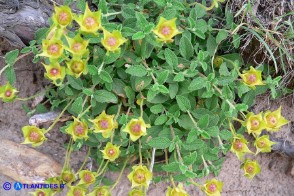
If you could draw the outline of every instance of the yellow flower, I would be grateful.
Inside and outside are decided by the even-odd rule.
[[[171,42],[173,42],[173,37],[181,33],[177,28],[176,26],[176,22],[177,18],[174,18],[170,20],[168,20],[162,17],[161,16],[157,25],[153,30],[153,33],[160,39],[158,40],[166,43]]]
[[[252,153],[249,149],[247,145],[248,142],[247,141],[242,135],[239,134],[237,135],[233,138],[232,146],[231,147],[231,151],[235,153],[240,161],[241,160],[242,160],[244,155],[247,153]]]
[[[105,138],[109,138],[113,133],[113,129],[117,128],[118,126],[117,122],[114,121],[114,115],[107,115],[104,110],[100,115],[93,120],[90,121],[93,122],[94,126],[94,132],[97,133],[102,133],[102,136]]]
[[[169,187],[168,188],[167,193],[166,191],[166,196],[189,196],[189,194],[185,191],[182,183],[179,183],[178,186],[173,188]]]
[[[275,144],[275,142],[270,141],[269,136],[269,135],[264,135],[260,137],[255,140],[254,144],[257,150],[256,154],[258,154],[260,152],[271,152],[271,146]]]
[[[56,193],[52,192],[52,190],[48,189],[36,189],[35,192],[28,192],[34,196],[52,196]]]
[[[253,135],[258,136],[261,134],[262,130],[266,128],[266,125],[263,120],[262,113],[262,112],[256,115],[254,113],[250,112],[246,115],[246,120],[242,123],[246,128],[248,133]]]
[[[25,140],[24,141],[22,144],[32,144],[33,147],[39,146],[44,143],[43,142],[47,140],[44,135],[45,129],[39,129],[38,127],[34,126],[24,126],[22,129]]]
[[[63,54],[64,50],[63,44],[61,40],[56,38],[57,37],[54,37],[49,40],[43,40],[42,43],[42,51],[44,51],[36,56],[42,56],[47,57],[52,59],[56,59],[60,58]]]
[[[88,139],[88,126],[86,121],[84,120],[81,121],[74,117],[73,116],[74,122],[70,124],[66,131],[68,134],[72,135],[73,140],[76,141],[78,139]]]
[[[94,183],[96,178],[97,174],[96,172],[92,172],[88,170],[83,170],[79,172],[79,176],[80,180],[78,184],[85,185],[87,186]]]
[[[122,36],[121,32],[117,30],[112,31],[112,33],[109,32],[105,29],[103,29],[103,39],[101,41],[102,45],[104,46],[108,53],[109,52],[113,52],[120,51],[120,46],[126,42],[127,40],[123,37]]]
[[[146,194],[140,189],[132,189],[128,194],[128,196],[146,196]]]
[[[65,47],[66,50],[70,52],[76,57],[76,55],[81,56],[83,56],[85,54],[89,54],[89,49],[88,51],[87,47],[89,43],[89,41],[88,40],[84,40],[80,35],[81,34],[77,34],[74,38],[72,38],[65,36],[69,45],[69,47]]]
[[[81,60],[81,59],[77,57],[73,57],[73,59],[72,59],[68,62],[66,62],[67,66],[68,70],[67,68],[67,73],[76,77],[77,78],[81,76],[81,74],[87,74],[88,70],[87,69],[87,61],[85,60]]]
[[[76,180],[75,174],[69,169],[65,169],[67,170],[63,170],[60,177],[63,182],[67,184],[70,184]]]
[[[277,131],[284,125],[289,123],[289,121],[284,118],[281,114],[281,107],[275,111],[271,112],[272,111],[266,111],[264,115],[264,120],[266,124],[266,129],[271,132],[273,132]]]
[[[62,6],[58,7],[54,4],[55,13],[52,15],[52,19],[55,25],[59,25],[63,28],[71,24],[73,17],[71,10],[68,6]]]
[[[110,187],[104,186],[99,186],[101,187],[94,188],[94,190],[90,193],[86,196],[111,196],[111,194],[109,188]]]
[[[16,93],[19,92],[14,88],[12,87],[10,83],[5,84],[7,85],[1,86],[0,87],[0,98],[1,98],[3,102],[9,102],[13,101],[16,97]]]
[[[103,158],[111,161],[111,162],[118,158],[120,154],[120,151],[119,146],[113,145],[113,144],[109,142],[105,145],[107,146],[104,148],[105,149],[100,151],[103,153]]]
[[[60,86],[62,83],[65,77],[65,67],[61,66],[60,65],[56,60],[55,62],[51,62],[50,65],[43,64],[46,70],[46,73],[44,75],[46,78],[52,80],[53,84],[57,85],[55,86]]]
[[[147,134],[147,128],[150,128],[150,126],[149,124],[145,124],[144,120],[140,117],[139,119],[132,119],[126,126],[123,130],[123,132],[126,132],[130,134],[130,138],[132,141],[136,141],[137,140],[142,136],[148,135]]]
[[[242,164],[242,168],[244,169],[244,176],[250,179],[252,179],[255,175],[260,173],[261,171],[260,167],[257,161],[252,161],[247,159],[245,162],[245,163]]]
[[[221,66],[223,62],[223,58],[219,56],[216,56],[213,61],[213,65],[217,68],[221,68],[219,67]]]
[[[262,72],[253,68],[254,67],[250,66],[250,70],[248,71],[243,71],[243,74],[240,75],[243,80],[243,83],[252,88],[253,89],[257,88],[254,86],[261,85],[265,85],[262,80],[261,74]]]
[[[69,191],[67,192],[67,196],[85,196],[86,194],[86,189],[84,187],[80,186],[71,186]]]
[[[79,25],[82,32],[84,32],[96,34],[99,29],[101,29],[101,12],[100,10],[96,12],[91,12],[91,11],[88,6],[88,4],[87,3],[84,14],[79,16],[75,16],[75,19],[76,21]]]
[[[133,166],[132,168],[132,172],[127,176],[130,181],[131,181],[132,185],[132,187],[141,186],[149,187],[149,182],[150,182],[152,178],[152,173],[148,170],[146,166],[139,165],[137,166]]]
[[[205,195],[212,196],[220,196],[221,194],[222,189],[223,185],[223,182],[219,181],[215,179],[210,180],[206,181],[206,182],[201,189],[207,194]]]

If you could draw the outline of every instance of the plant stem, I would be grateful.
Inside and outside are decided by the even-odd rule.
[[[98,173],[97,171],[98,174],[96,175],[99,176],[102,174],[103,174],[107,167],[109,162],[109,160],[107,160],[106,164],[104,166],[101,171],[101,172]]]
[[[97,173],[99,173],[101,168],[102,168],[104,161],[104,159],[103,159],[100,164],[99,169],[98,167]]]
[[[139,139],[139,153],[140,161],[140,165],[142,165],[142,157],[141,146],[142,148],[141,143],[141,139]]]
[[[113,15],[117,15],[122,13],[122,11],[118,11],[120,12],[115,12],[111,13],[103,14],[104,17],[108,17]]]
[[[25,98],[19,98],[19,97],[15,99],[21,101],[26,101],[34,98],[39,96],[40,95],[44,93],[43,91],[41,92],[40,92],[32,96]]]
[[[8,63],[7,65],[3,67],[0,71],[0,77],[1,75],[10,65]]]
[[[156,148],[152,148],[152,154],[151,158],[150,169],[149,169],[151,173],[153,170],[155,158]]]
[[[125,161],[120,173],[118,178],[117,179],[115,183],[111,188],[110,190],[112,190],[116,187],[120,180],[124,171],[129,160],[129,158],[127,158],[126,161]]]
[[[78,115],[77,119],[81,118],[87,111],[88,113],[88,110],[93,106],[89,105],[91,106],[88,106],[88,108],[86,108],[83,112]]]
[[[144,100],[142,99],[141,98],[140,107],[140,117],[143,118],[143,104]]]
[[[67,165],[67,161],[69,152],[73,141],[71,137],[66,151],[65,159],[63,167],[62,171],[63,170],[64,170],[65,167],[66,169]]]
[[[55,125],[59,120],[64,113],[67,109],[72,103],[74,100],[73,98],[66,106],[55,120],[51,126],[45,131],[45,133],[49,132]]]
[[[90,154],[90,146],[88,150],[88,151],[84,160],[81,166],[77,172],[76,175],[82,170],[87,161]]]
[[[189,116],[196,128],[200,129],[198,126],[197,122],[195,120],[191,114],[190,111],[187,111],[187,112]]]

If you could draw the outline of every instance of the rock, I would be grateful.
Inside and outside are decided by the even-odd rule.
[[[1,173],[19,182],[28,184],[37,183],[41,183],[48,178],[61,174],[62,166],[51,158],[35,150],[24,145],[19,144],[8,140],[0,139],[0,173]]]

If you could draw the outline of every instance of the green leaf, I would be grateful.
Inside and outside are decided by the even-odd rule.
[[[230,74],[229,69],[228,71],[227,64],[226,63],[222,63],[219,70],[220,74],[221,75],[225,76],[229,76]]]
[[[93,94],[93,90],[86,88],[84,88],[83,91],[83,93],[87,95],[87,96],[91,96]]]
[[[145,18],[143,14],[139,12],[136,12],[135,15],[137,20],[136,24],[139,29],[144,30],[144,29],[149,23]]]
[[[16,76],[13,66],[9,66],[5,69],[4,73],[5,77],[6,77],[10,84],[14,84],[16,80]]]
[[[99,0],[99,2],[98,7],[100,11],[101,9],[102,13],[106,13],[104,14],[108,13],[108,8],[106,0]]]
[[[144,38],[145,36],[144,32],[140,31],[136,32],[136,33],[132,35],[132,40],[139,40]]]
[[[207,114],[203,116],[202,116],[198,122],[198,126],[202,129],[206,128],[208,126],[209,122],[209,115]]]
[[[185,79],[184,74],[182,72],[180,72],[178,73],[177,74],[174,78],[173,81],[178,82],[184,81]]]
[[[180,163],[178,162],[171,162],[173,163],[166,164],[161,166],[164,171],[169,172],[175,172],[179,171],[179,167]]]
[[[159,149],[165,149],[169,147],[171,143],[171,142],[168,138],[162,137],[155,137],[157,138],[152,138],[148,143],[148,145],[154,148]]]
[[[177,95],[176,98],[177,103],[180,109],[185,112],[191,109],[191,105],[189,99],[183,96],[179,95]]]
[[[134,101],[135,97],[135,93],[132,89],[132,88],[128,86],[127,85],[124,89],[126,93],[126,95],[128,99],[128,103],[132,105]]]
[[[158,104],[153,106],[150,108],[150,110],[153,114],[157,114],[163,112],[164,110],[164,106],[162,104]]]
[[[157,82],[160,84],[164,84],[168,78],[169,74],[169,71],[167,70],[165,70],[161,72],[157,75]]]
[[[19,50],[17,49],[15,50],[13,50],[7,53],[6,52],[5,59],[6,64],[8,64],[12,66],[13,66],[19,54]]]
[[[216,39],[211,35],[210,34],[207,40],[207,51],[209,52],[210,56],[213,56],[215,52],[215,50],[217,46]]]
[[[126,73],[127,73],[133,76],[141,77],[146,75],[147,73],[147,72],[146,68],[142,65],[134,65],[130,66],[130,67],[126,69]]]
[[[116,95],[111,92],[104,90],[99,90],[94,93],[94,98],[95,98],[97,102],[104,103],[117,103],[118,101],[118,99]]]
[[[179,87],[178,83],[170,83],[169,86],[169,94],[171,99],[174,99],[178,92]]]
[[[98,70],[96,66],[94,65],[88,64],[87,66],[89,74],[92,75],[97,75],[98,74]]]
[[[168,94],[169,92],[168,88],[163,85],[158,85],[159,90],[158,88],[159,92],[160,92],[164,94]]]
[[[161,115],[155,120],[154,124],[157,125],[162,125],[167,121],[167,117],[164,113],[163,115]]]
[[[83,88],[83,84],[80,78],[75,78],[71,76],[68,75],[67,78],[69,84],[74,88],[78,90],[84,89]]]
[[[226,39],[228,37],[228,33],[224,30],[220,30],[217,35],[216,38],[216,43],[218,43],[218,44],[222,41]]]
[[[77,115],[81,113],[83,109],[83,101],[82,97],[78,97],[73,103],[70,110],[75,114],[77,114]]]
[[[185,36],[183,36],[180,41],[179,46],[180,53],[184,58],[188,60],[189,59],[193,56],[194,50],[190,40]]]
[[[200,77],[198,77],[194,79],[190,84],[188,88],[188,90],[193,91],[194,91],[198,90],[207,86],[207,82],[204,78]]]
[[[190,165],[194,163],[196,161],[197,157],[197,152],[196,151],[192,153],[191,154],[184,157],[183,158],[184,164],[186,165]]]
[[[99,75],[102,80],[103,81],[107,83],[112,83],[113,82],[112,78],[109,73],[103,70],[99,73],[101,74]]]
[[[166,48],[164,52],[166,62],[170,65],[170,66],[175,67],[178,65],[178,59],[176,55],[173,51],[168,48]]]

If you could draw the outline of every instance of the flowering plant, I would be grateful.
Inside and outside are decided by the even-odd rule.
[[[253,155],[244,133],[252,134],[255,138],[256,153],[270,152],[273,144],[267,135],[262,136],[263,130],[276,131],[289,122],[281,115],[281,108],[275,111],[255,114],[247,110],[254,104],[254,97],[270,89],[274,98],[277,94],[275,88],[278,84],[280,77],[274,79],[262,73],[266,66],[257,66],[245,65],[238,51],[240,43],[237,25],[229,18],[234,16],[227,9],[225,14],[216,11],[221,16],[215,17],[209,13],[213,10],[220,11],[223,0],[214,0],[209,8],[196,2],[189,4],[174,0],[159,0],[155,1],[141,0],[134,3],[127,1],[123,4],[119,4],[115,1],[96,0],[93,7],[81,0],[79,6],[82,13],[76,13],[68,6],[71,1],[66,1],[67,5],[55,6],[50,28],[41,29],[36,35],[36,39],[20,52],[26,53],[33,52],[35,56],[33,62],[42,62],[46,71],[44,76],[54,84],[47,90],[46,95],[53,109],[61,108],[62,112],[52,125],[46,129],[30,126],[23,127],[24,144],[30,144],[34,147],[46,143],[46,136],[66,110],[73,118],[59,130],[70,138],[62,174],[51,179],[64,182],[69,186],[68,195],[109,195],[118,183],[125,168],[130,165],[131,171],[128,176],[131,185],[129,195],[146,195],[150,183],[170,181],[172,186],[167,188],[166,195],[188,195],[183,184],[193,184],[208,195],[220,195],[224,184],[216,179],[209,180],[203,185],[196,183],[195,179],[204,177],[211,173],[218,175],[226,153],[231,149],[243,163],[243,167],[246,177],[252,178],[261,171],[258,163],[244,156]],[[5,102],[24,99],[17,97],[17,91],[14,87],[13,66],[19,51],[12,51],[5,56],[8,65],[4,69],[9,83],[0,87],[0,97]],[[88,146],[89,154],[97,163],[97,171],[90,171],[83,168],[84,163],[78,172],[74,173],[70,165],[70,153],[74,150],[78,150],[83,146]],[[121,171],[120,176],[115,183],[103,177],[107,169]],[[236,132],[232,121],[239,121],[242,126]],[[155,176],[152,172],[166,172],[165,176]],[[155,164],[155,157],[164,160]],[[94,189],[88,190],[93,183]]]

